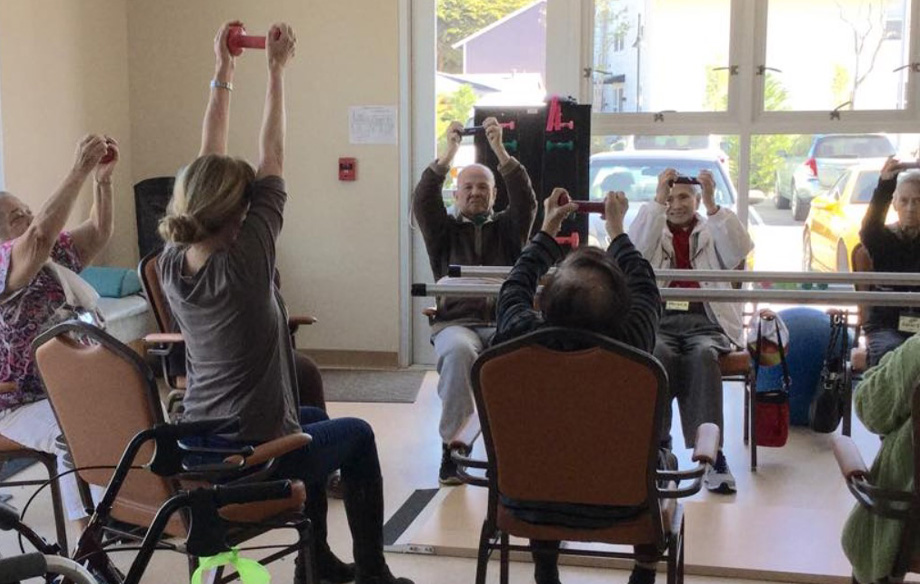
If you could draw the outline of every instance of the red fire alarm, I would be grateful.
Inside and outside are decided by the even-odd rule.
[[[356,179],[357,171],[356,158],[344,157],[339,159],[338,165],[339,167],[339,180],[344,181],[355,181]]]

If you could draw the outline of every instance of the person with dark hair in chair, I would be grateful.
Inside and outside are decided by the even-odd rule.
[[[611,243],[607,251],[588,246],[575,250],[561,263],[544,288],[539,300],[541,310],[534,309],[534,299],[539,281],[564,254],[555,238],[565,217],[577,208],[573,203],[560,204],[568,195],[564,189],[556,188],[544,202],[545,212],[541,229],[522,252],[500,291],[497,309],[497,330],[492,344],[504,342],[544,327],[555,326],[589,330],[628,344],[647,352],[653,351],[660,311],[661,300],[653,269],[634,247],[624,229],[623,221],[628,207],[628,200],[622,192],[608,192],[605,202],[605,223]],[[532,541],[536,584],[560,584],[557,565],[559,541]],[[630,584],[651,584],[655,580],[656,550],[645,552],[637,546],[636,552],[651,559],[637,562],[629,579]],[[670,452],[663,452],[661,465],[675,470],[676,460]],[[583,348],[563,346],[555,349],[576,350]]]

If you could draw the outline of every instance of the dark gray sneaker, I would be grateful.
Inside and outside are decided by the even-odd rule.
[[[714,464],[708,468],[704,477],[704,482],[708,491],[723,494],[731,494],[737,491],[735,481],[722,450],[719,450]]]
[[[456,463],[452,460],[450,448],[447,444],[442,444],[442,458],[439,471],[439,484],[446,486],[453,486],[463,484],[457,473],[458,469]]]

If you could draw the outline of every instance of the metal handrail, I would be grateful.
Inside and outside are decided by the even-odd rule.
[[[829,304],[850,306],[860,304],[869,304],[877,306],[920,306],[920,293],[906,292],[894,292],[834,290],[736,289],[686,288],[661,288],[660,293],[663,300],[674,300],[708,302],[770,302],[786,304]],[[496,297],[499,293],[501,286],[496,284],[459,284],[442,283],[438,284],[413,284],[411,290],[412,296],[420,297],[433,296],[469,297]]]
[[[913,285],[920,286],[920,273],[879,272],[828,273],[820,272],[790,272],[734,270],[690,270],[662,269],[654,271],[660,280],[731,282],[774,282],[816,284],[842,284]],[[450,277],[482,277],[505,278],[512,268],[508,266],[470,266],[450,265],[449,272]]]

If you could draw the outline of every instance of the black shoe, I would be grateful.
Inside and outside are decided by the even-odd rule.
[[[325,550],[317,550],[316,557],[316,562],[318,577],[320,584],[346,584],[355,581],[356,577],[356,567],[354,563],[346,563],[342,561],[332,553],[326,545]]]
[[[344,488],[342,482],[340,471],[336,470],[327,477],[326,490],[327,497],[337,499],[343,499],[344,495]]]
[[[393,576],[388,567],[384,566],[383,573],[375,576],[366,576],[359,573],[356,578],[355,584],[414,584],[414,582],[407,578]]]
[[[458,469],[456,463],[452,460],[450,447],[446,444],[442,444],[442,458],[439,473],[439,484],[446,486],[453,486],[462,484],[462,480],[458,477]]]
[[[628,584],[654,584],[656,576],[656,570],[649,568],[635,565],[629,577]]]

